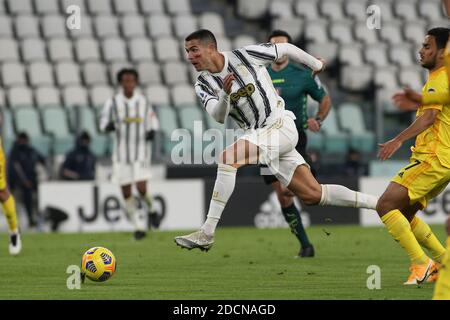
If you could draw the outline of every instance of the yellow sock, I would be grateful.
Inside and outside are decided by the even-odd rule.
[[[416,239],[411,229],[410,225],[408,221],[400,211],[396,209],[389,212],[382,217],[381,218],[382,221],[386,226],[389,232],[393,237],[405,250],[408,254],[412,264],[424,264],[428,263],[429,259],[422,249],[420,245]]]
[[[445,249],[437,238],[432,231],[428,224],[427,224],[422,220],[416,216],[415,216],[410,223],[412,232],[421,246],[429,250],[432,255],[434,260],[441,263],[445,254],[446,250]]]
[[[16,207],[14,198],[11,194],[6,201],[1,204],[1,206],[6,217],[10,232],[16,232],[17,230],[17,222]]]
[[[434,297],[433,295],[433,300],[450,300],[450,236],[447,239],[447,247],[446,254],[443,260],[441,269],[439,271],[439,276],[435,286]]]

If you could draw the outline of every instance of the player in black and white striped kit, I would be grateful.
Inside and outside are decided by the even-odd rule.
[[[151,176],[150,166],[151,162],[151,146],[150,142],[159,128],[159,123],[151,105],[144,96],[136,89],[139,79],[137,71],[133,69],[123,69],[118,72],[117,80],[121,87],[119,92],[111,98],[107,100],[102,111],[100,122],[101,131],[114,132],[114,142],[112,158],[113,166],[113,181],[120,184],[125,202],[125,210],[135,228],[134,238],[138,240],[146,236],[146,228],[138,224],[136,218],[136,207],[135,200],[132,196],[132,186],[135,182],[139,194],[146,204],[151,218],[156,219],[156,214],[152,213],[152,200],[150,195],[147,191],[147,181]]]
[[[214,242],[214,232],[224,209],[234,189],[237,169],[247,164],[265,164],[280,182],[308,205],[331,205],[375,209],[378,198],[373,196],[354,191],[339,185],[322,185],[317,182],[311,173],[308,165],[303,158],[295,149],[298,139],[298,133],[294,122],[295,116],[291,111],[285,110],[283,99],[278,95],[265,66],[286,56],[293,61],[308,66],[316,73],[324,70],[324,62],[313,57],[292,44],[286,43],[253,45],[228,52],[218,52],[215,36],[208,30],[199,30],[190,34],[185,40],[185,48],[189,62],[201,73],[195,85],[195,90],[205,109],[216,121],[223,123],[228,115],[246,132],[235,143],[225,149],[219,158],[217,177],[206,221],[199,231],[175,238],[175,243],[183,248],[209,250]]]

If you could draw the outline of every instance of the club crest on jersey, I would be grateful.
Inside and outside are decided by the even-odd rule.
[[[231,101],[234,103],[235,103],[242,97],[248,97],[252,95],[255,91],[255,89],[254,85],[250,83],[251,84],[248,84],[244,87],[239,89],[238,91],[231,94],[230,97]]]
[[[249,75],[249,71],[248,71],[247,67],[242,64],[240,64],[236,66],[236,68],[239,74],[245,77]]]

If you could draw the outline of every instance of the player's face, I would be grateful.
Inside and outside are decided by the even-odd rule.
[[[274,44],[279,43],[288,43],[288,38],[284,36],[277,36],[270,38],[270,42]],[[276,62],[278,64],[284,64],[288,59],[287,55],[286,57],[285,57],[281,59]]]
[[[425,38],[424,42],[423,42],[421,50],[419,52],[420,62],[422,66],[423,67],[427,69],[433,69],[435,66],[437,62],[438,52],[435,39],[433,36],[427,35]]]
[[[185,47],[186,55],[188,60],[194,67],[198,71],[208,70],[208,64],[210,60],[211,52],[211,46],[203,44],[199,39],[193,39],[195,40],[185,41]]]
[[[122,87],[125,94],[128,95],[132,95],[137,85],[137,80],[133,74],[124,74],[122,77],[121,81],[120,83]]]

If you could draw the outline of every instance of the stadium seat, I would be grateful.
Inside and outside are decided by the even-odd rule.
[[[231,41],[228,37],[222,36],[217,36],[216,39],[218,47],[218,50],[222,52],[226,51],[230,51],[235,48],[232,48]]]
[[[180,54],[178,41],[173,38],[157,38],[155,46],[157,59],[161,62],[174,61],[179,61],[180,59]]]
[[[362,46],[355,44],[352,44],[348,45],[341,45],[339,51],[339,60],[341,64],[353,66],[362,66],[363,64],[363,60],[361,50]]]
[[[103,156],[107,153],[109,146],[109,137],[106,135],[99,132],[97,124],[97,116],[95,111],[88,107],[76,107],[68,110],[70,125],[74,132],[80,132],[84,131],[88,132],[91,138],[91,143],[90,147],[93,153],[97,156]]]
[[[192,155],[196,156],[197,159],[201,159],[206,146],[212,142],[203,141],[203,134],[206,129],[206,124],[203,118],[203,112],[200,108],[195,105],[193,106],[186,106],[178,110],[181,128],[188,129],[191,134],[191,140],[190,138],[191,146],[190,150]]]
[[[269,4],[268,11],[271,17],[274,18],[281,18],[281,20],[285,19],[289,19],[293,17],[293,12],[292,3],[285,1],[281,0],[274,0],[276,1],[271,1]]]
[[[367,15],[366,11],[367,9],[367,5],[364,1],[356,0],[348,0],[343,2],[345,14],[349,17],[351,17],[352,20],[366,23]]]
[[[339,106],[338,110],[339,120],[342,127],[344,129],[351,133],[350,138],[350,142],[352,147],[362,152],[369,153],[373,152],[375,145],[375,138],[374,133],[370,131],[366,128],[363,113],[360,106],[352,103],[344,103]]]
[[[428,21],[439,20],[444,19],[443,12],[441,8],[440,0],[435,0],[433,1],[419,1],[418,4],[418,11],[421,17],[423,17],[428,19]]]
[[[249,35],[242,34],[234,38],[233,42],[232,49],[236,49],[245,47],[245,46],[257,44],[258,42],[253,36]]]
[[[410,67],[405,67],[401,68],[399,75],[399,81],[401,86],[406,86],[411,88],[417,91],[420,91],[424,84],[423,80],[422,79],[422,68],[417,66],[412,66]]]
[[[0,0],[0,13],[5,13],[6,11],[6,7],[5,0]]]
[[[381,43],[380,44],[368,45],[365,46],[364,50],[364,57],[366,61],[377,67],[387,67],[389,63],[388,62],[387,52],[386,50],[387,46],[385,44]]]
[[[394,20],[394,15],[392,5],[392,1],[390,0],[377,0],[377,1],[373,3],[373,4],[377,5],[380,9],[380,13],[382,14],[383,24],[383,29],[384,27],[384,22],[389,22],[393,20]]]
[[[42,17],[42,27],[43,35],[46,39],[57,38],[66,38],[66,31],[67,27],[66,25],[66,21],[64,17],[59,15],[48,15],[50,16],[46,16]]]
[[[305,39],[308,41],[318,43],[326,43],[330,41],[330,39],[328,35],[327,26],[327,21],[322,20],[318,20],[316,21],[311,21],[305,22]]]
[[[108,80],[107,76],[106,69],[103,63],[97,62],[86,62],[82,67],[82,72],[85,85],[90,86],[96,85],[99,84],[99,85],[108,84]]]
[[[64,105],[69,108],[71,107],[78,106],[89,106],[86,89],[84,87],[78,86],[68,86],[63,89],[62,93]]]
[[[112,0],[116,14],[134,14],[138,13],[138,9],[137,2],[136,0]],[[154,0],[150,1],[153,2],[153,1]]]
[[[310,130],[306,130],[307,139],[308,143],[307,146],[307,150],[313,150],[320,151],[324,149],[324,134],[321,132],[313,132]]]
[[[146,35],[145,25],[144,21],[142,17],[136,14],[127,14],[121,18],[121,23],[122,33],[125,38],[145,37]]]
[[[395,106],[393,105],[392,100],[392,96],[396,93],[402,90],[399,86],[394,88],[381,88],[376,91],[375,98],[375,102],[376,108],[382,109],[385,114],[395,114],[402,113],[405,111],[400,110]]]
[[[52,138],[48,136],[43,133],[40,122],[40,117],[37,109],[28,107],[22,107],[14,110],[14,119],[16,131],[19,133],[22,132],[26,132],[30,138],[30,143],[44,156],[48,156],[50,153]]]
[[[163,67],[163,72],[165,83],[165,84],[170,86],[181,83],[187,83],[189,82],[188,77],[187,67],[185,63],[181,62],[175,62],[171,61],[173,62],[167,62]]]
[[[35,1],[35,5],[36,13],[41,14],[39,15],[58,14],[59,12],[59,7],[58,0],[38,0],[40,1]]]
[[[165,1],[167,12],[172,15],[182,14],[189,13],[191,12],[191,8],[190,1],[188,0],[167,0]]]
[[[210,12],[205,12],[200,15],[198,19],[199,27],[200,28],[202,28],[207,29],[213,32],[216,37],[221,36],[225,36],[225,29],[223,20],[222,16],[216,13]]]
[[[10,38],[14,36],[12,26],[11,18],[8,16],[1,14],[0,17],[0,38]]]
[[[29,38],[31,37],[33,38],[40,37],[39,30],[39,24],[38,20],[35,16],[29,15],[20,15],[15,18],[15,28],[17,37],[21,39],[25,38]]]
[[[324,15],[329,19],[334,21],[343,20],[344,18],[343,5],[342,1],[332,0],[322,0],[319,5],[321,14]]]
[[[398,68],[390,66],[385,66],[387,67],[380,68],[380,67],[375,69],[374,72],[374,84],[378,87],[388,89],[398,88],[399,84],[397,78]]]
[[[50,39],[48,42],[48,50],[51,62],[69,61],[73,61],[74,59],[72,48],[72,42],[66,39],[54,38],[56,39]]]
[[[196,105],[199,103],[198,102],[194,89],[191,85],[182,84],[174,86],[171,90],[171,94],[173,103],[175,107],[179,108],[183,108],[187,105]]]
[[[404,41],[401,30],[401,23],[398,21],[393,21],[389,22],[383,22],[383,27],[378,30],[379,32],[380,38],[384,41],[392,45],[398,45],[404,42]],[[384,17],[384,12],[383,14],[383,19]]]
[[[301,16],[310,21],[313,21],[318,19],[319,18],[318,7],[318,1],[314,0],[315,1],[309,0],[298,0],[294,5],[295,11],[298,16]]]
[[[403,66],[411,66],[416,64],[413,60],[412,47],[411,45],[406,43],[402,43],[402,44],[395,45],[391,45],[389,50],[389,54],[390,60],[398,65]]]
[[[373,45],[378,44],[382,44],[379,42],[377,29],[372,29],[367,28],[367,25],[365,21],[361,21],[363,22],[358,22],[354,24],[355,37],[358,41],[367,44],[371,44]]]
[[[146,38],[134,38],[130,40],[129,39],[128,46],[131,60],[134,62],[139,62],[144,61],[149,62],[153,61],[154,57],[153,52],[153,46],[151,41],[150,41]]]
[[[8,62],[10,63],[5,63],[1,65],[2,85],[3,87],[20,86],[26,86],[26,80],[25,71],[23,66],[21,63],[13,62]]]
[[[169,16],[162,14],[156,14],[150,16],[147,21],[148,31],[151,37],[155,39],[161,37],[168,37],[172,35],[171,24],[171,20]]]
[[[2,63],[6,61],[16,61],[20,60],[19,56],[18,45],[16,41],[12,39],[8,38],[3,38],[5,39],[0,39],[0,63]]]
[[[102,51],[104,60],[110,63],[113,62],[122,61],[126,61],[128,60],[127,55],[126,48],[125,44],[123,40],[119,38],[110,38],[103,40],[101,45],[102,47]]]
[[[72,29],[68,30],[68,34],[73,38],[75,39],[82,38],[90,38],[94,37],[93,24],[93,23],[90,17],[88,16],[85,17],[83,16],[81,28],[79,29]]]
[[[353,33],[353,26],[351,22],[347,21],[333,21],[329,27],[330,29],[330,35],[332,39],[341,44],[353,44],[354,42]]]
[[[80,8],[80,12],[84,13],[88,12],[87,11],[84,0],[60,0],[61,8],[63,14],[66,13],[67,13],[67,8],[72,5],[78,6]],[[85,18],[84,16],[83,19],[83,25],[84,24]],[[84,25],[83,26],[82,30],[85,27]]]
[[[24,39],[21,43],[21,51],[23,60],[28,63],[35,61],[47,61],[46,51],[45,47],[45,43],[39,38],[26,38],[28,39]]]
[[[372,81],[373,67],[365,65],[357,66],[348,65],[341,68],[340,81],[342,87],[347,90],[352,91],[363,91],[368,89]]]
[[[139,81],[142,86],[147,86],[151,84],[157,84],[162,82],[161,72],[159,64],[152,62],[142,62],[137,65],[137,70],[139,74]]]
[[[41,108],[49,106],[56,106],[61,107],[60,91],[57,88],[53,87],[38,87],[34,92],[35,96],[36,104],[39,108]]]
[[[324,121],[321,130],[325,133],[324,142],[324,147],[325,151],[329,153],[344,154],[347,152],[348,144],[348,138],[347,134],[339,129],[337,116],[336,111],[332,106],[329,112],[328,116]]]
[[[81,83],[80,74],[79,68],[78,65],[72,62],[61,62],[56,64],[55,68],[55,72],[58,85],[60,86],[77,85]]]
[[[176,16],[172,19],[173,23],[175,36],[176,36],[180,39],[184,40],[184,38],[192,32],[198,29],[198,24],[197,19],[194,15],[188,14],[181,14]]]
[[[5,108],[7,107],[6,102],[5,92],[4,91],[2,87],[0,87],[0,107]]]
[[[22,106],[29,107],[34,105],[31,91],[28,87],[22,86],[20,87],[13,87],[8,90],[8,103],[11,108],[24,107]]]
[[[294,42],[303,34],[303,21],[298,17],[286,18],[282,17],[282,18],[273,19],[272,22],[272,29],[275,30],[283,30],[290,34]]]
[[[10,111],[6,109],[1,109],[0,112],[0,116],[2,119],[2,124],[0,133],[2,138],[2,143],[5,155],[8,155],[12,147],[15,137],[13,119],[12,115]]]
[[[163,5],[164,0],[154,0],[150,1],[146,0],[139,0],[141,9],[143,14],[145,15],[160,14],[164,13],[164,3]]]
[[[8,8],[9,8],[9,12],[14,15],[21,14],[32,14],[33,12],[31,0],[7,0]]]
[[[109,0],[96,0],[94,1],[90,0],[92,1],[87,1],[87,4],[89,12],[93,15],[106,14],[111,14],[112,12],[112,8],[111,4]]]
[[[98,42],[95,39],[91,38],[81,38],[76,40],[75,45],[75,50],[78,61],[83,62],[93,60],[97,61],[100,60],[100,55]]]
[[[153,84],[155,85],[151,85],[146,88],[145,94],[149,102],[154,105],[158,105],[165,106],[170,104],[169,91],[167,87],[160,84]]]
[[[104,105],[107,99],[111,98],[114,94],[114,90],[110,86],[104,85],[98,85],[91,87],[89,91],[90,101],[92,106],[97,109],[101,109]]]
[[[110,79],[110,83],[112,84],[117,85],[117,76],[119,71],[124,68],[131,68],[133,67],[130,63],[125,61],[120,61],[122,62],[118,62],[110,63],[108,66],[108,72]]]
[[[403,29],[405,37],[405,39],[410,41],[417,45],[421,45],[424,39],[426,32],[426,24],[423,22],[415,21],[411,21],[404,24]]]
[[[174,146],[179,142],[171,141],[171,137],[172,133],[177,132],[175,131],[181,127],[178,124],[176,112],[173,108],[166,106],[160,106],[155,108],[163,135],[163,153],[169,156],[173,146]]]
[[[45,62],[36,62],[29,65],[28,70],[28,76],[31,86],[35,87],[38,86],[53,86],[55,82],[53,76],[53,72],[52,67],[49,63]]]
[[[325,42],[323,43],[309,43],[307,47],[307,52],[317,57],[320,57],[324,59],[330,64],[331,64],[336,60],[338,52],[338,44],[335,42]]]
[[[417,14],[416,5],[415,1],[405,0],[401,0],[399,1],[395,1],[393,2],[394,8],[394,10],[397,16],[402,18],[403,20],[410,21],[417,21],[418,17]]]
[[[269,0],[238,0],[237,3],[237,14],[240,16],[250,20],[253,20],[261,18],[267,13],[269,4]]]
[[[398,174],[398,172],[408,163],[404,160],[393,160],[379,161],[375,160],[369,162],[369,173],[370,177],[385,177],[390,178]]]
[[[68,120],[66,115],[65,110],[59,107],[47,107],[42,109],[41,113],[44,132],[51,135],[53,144],[52,149],[53,153],[57,155],[61,155],[66,153],[73,148],[73,138],[70,132],[68,124]]]
[[[98,38],[117,37],[119,36],[118,23],[118,22],[115,16],[109,15],[100,15],[94,18],[94,22],[96,34]]]

